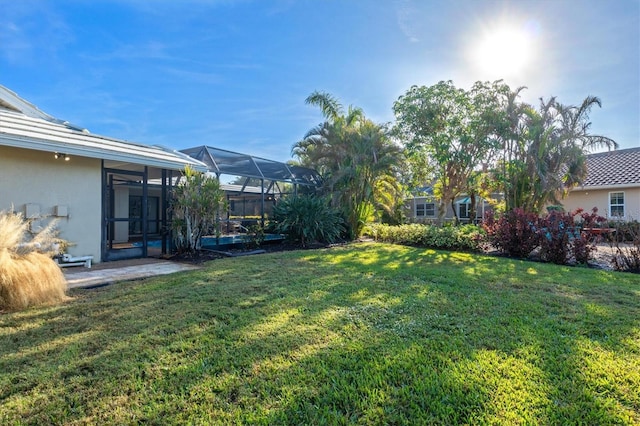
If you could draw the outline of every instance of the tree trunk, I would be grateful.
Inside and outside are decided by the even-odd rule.
[[[440,226],[444,226],[444,221],[446,214],[446,202],[444,199],[440,199],[438,203],[438,222]]]
[[[476,204],[477,202],[475,193],[472,192],[469,196],[470,200],[470,208],[469,213],[470,223],[475,223],[477,213],[476,210]]]
[[[452,197],[450,201],[451,203],[452,210],[453,212],[454,224],[458,224],[460,217],[459,219],[458,213],[455,207],[455,197]]]

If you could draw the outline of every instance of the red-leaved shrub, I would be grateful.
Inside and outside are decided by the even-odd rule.
[[[484,227],[487,232],[489,243],[503,253],[511,257],[526,258],[538,247],[541,260],[559,264],[566,264],[572,261],[579,264],[586,264],[595,250],[596,246],[589,233],[585,232],[584,228],[592,228],[607,220],[597,214],[597,207],[590,213],[586,213],[581,209],[568,213],[554,210],[541,217],[534,213],[525,212],[521,209],[515,209],[504,214],[497,220],[491,215],[486,217]]]
[[[486,216],[483,226],[487,233],[489,243],[502,253],[512,257],[525,258],[531,254],[540,244],[540,239],[538,235],[538,224],[539,218],[537,214],[526,212],[523,209],[517,208],[503,214],[503,215],[496,220],[491,212]]]

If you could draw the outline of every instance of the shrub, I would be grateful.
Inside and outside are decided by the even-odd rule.
[[[546,216],[540,217],[534,213],[525,212],[521,209],[515,209],[502,215],[497,221],[491,216],[487,217],[484,225],[488,235],[488,239],[491,244],[503,253],[513,257],[526,258],[538,247],[541,260],[561,264],[566,264],[573,260],[579,264],[586,264],[591,257],[592,252],[596,250],[595,241],[589,241],[589,235],[582,229],[593,227],[606,220],[597,214],[598,209],[594,208],[591,213],[586,213],[581,209],[568,213],[552,208]],[[578,215],[580,220],[576,221]]]
[[[618,220],[608,222],[608,227],[614,229],[613,236],[614,236],[613,241],[617,241],[619,243],[633,243],[635,238],[640,234],[640,223],[636,220],[624,221]]]
[[[248,227],[244,244],[245,248],[250,249],[256,249],[260,247],[264,243],[265,239],[265,231],[263,227],[259,224],[255,224]]]
[[[586,264],[591,257],[591,253],[596,250],[595,240],[590,240],[591,236],[583,229],[592,228],[607,220],[597,214],[597,208],[593,208],[591,213],[587,213],[580,209],[567,213],[559,211],[552,211],[539,220],[540,250],[540,257],[544,260],[558,264],[567,264],[572,259],[578,264]],[[576,217],[580,218],[576,222]]]
[[[487,234],[489,243],[501,252],[509,256],[520,258],[527,258],[540,244],[540,240],[538,232],[539,226],[539,218],[537,214],[525,212],[523,209],[517,208],[503,214],[497,221],[492,213],[487,214],[483,226]]]
[[[566,264],[570,256],[571,246],[572,240],[581,238],[580,230],[574,226],[573,216],[557,210],[551,210],[547,215],[539,220],[540,254],[541,259],[547,261],[557,264]]]
[[[482,229],[474,225],[465,225],[457,227],[438,227],[433,225],[415,224],[408,224],[391,226],[384,224],[374,223],[367,226],[365,233],[378,241],[406,245],[439,249],[469,251],[480,251],[482,242],[484,238],[484,233]]]
[[[16,310],[35,305],[57,303],[66,299],[65,292],[67,285],[66,281],[59,267],[50,256],[57,253],[60,240],[57,239],[53,222],[30,240],[27,231],[30,224],[19,215],[7,212],[0,212],[0,309]]]
[[[273,208],[273,221],[270,228],[277,233],[285,234],[289,240],[294,241],[304,246],[311,242],[332,243],[338,240],[345,229],[342,218],[337,210],[332,208],[326,199],[312,195],[300,195],[283,198]]]
[[[580,238],[573,240],[573,256],[578,264],[586,264],[591,258],[591,254],[597,250],[595,242],[601,238],[592,239],[590,235],[583,230],[586,228],[593,228],[601,226],[606,222],[606,218],[599,215],[597,207],[594,207],[590,213],[584,212],[583,209],[579,209],[571,213],[574,217],[580,214],[580,223],[581,229]]]
[[[632,221],[628,222],[620,222],[610,223],[615,230],[609,242],[614,252],[611,262],[614,269],[618,271],[640,273],[640,227],[637,221]]]
[[[219,214],[226,206],[226,202],[224,192],[221,188],[218,180],[204,173],[198,172],[187,166],[184,171],[183,181],[174,187],[171,203],[171,207],[174,217],[171,225],[174,233],[174,242],[176,250],[180,253],[200,251],[202,237],[212,230],[217,234],[219,224],[217,219]]]

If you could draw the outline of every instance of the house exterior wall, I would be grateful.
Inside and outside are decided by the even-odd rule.
[[[568,212],[581,208],[588,212],[594,207],[598,207],[598,214],[604,217],[611,218],[609,199],[612,192],[620,192],[624,193],[624,204],[625,216],[621,219],[628,220],[640,220],[640,187],[613,187],[606,189],[599,189],[595,190],[589,189],[573,189],[562,202],[564,208]]]
[[[73,256],[93,255],[95,263],[101,260],[101,206],[102,180],[100,160],[73,156],[70,161],[55,159],[52,153],[4,146],[0,146],[0,210],[8,210],[13,207],[14,211],[24,213],[27,208],[31,211],[39,211],[41,215],[64,214],[65,206],[68,216],[58,217],[59,236],[73,244],[66,251]]]

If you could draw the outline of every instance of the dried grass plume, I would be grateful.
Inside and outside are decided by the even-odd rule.
[[[13,310],[18,310],[37,305],[58,303],[67,299],[65,292],[67,288],[67,282],[59,267],[49,255],[55,254],[58,246],[57,233],[53,222],[31,238],[28,231],[29,222],[20,215],[12,212],[0,211],[0,309]]]

